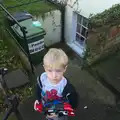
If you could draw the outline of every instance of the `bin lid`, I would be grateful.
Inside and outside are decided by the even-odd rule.
[[[18,21],[18,22],[32,18],[34,17],[29,13],[27,11],[23,11],[21,12],[17,12],[11,15]],[[6,17],[8,21],[9,21],[11,25],[14,25],[16,22],[9,16]]]
[[[44,35],[45,33],[45,32],[40,22],[38,21],[33,21],[32,19],[29,19],[19,22],[20,25],[26,27],[26,31],[27,31],[26,35],[27,39],[29,37],[35,36],[38,35],[36,36],[40,35]],[[14,32],[21,37],[23,37],[23,35],[22,31],[21,31],[19,26],[17,24],[13,24],[15,25],[11,26]]]

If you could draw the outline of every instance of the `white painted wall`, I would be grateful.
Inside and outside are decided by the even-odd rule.
[[[60,42],[61,38],[61,12],[58,10],[54,10],[56,11],[53,11],[46,13],[45,17],[43,20],[40,15],[39,18],[38,18],[43,26],[44,30],[45,28],[46,34],[44,38],[45,44],[47,47],[56,43]]]

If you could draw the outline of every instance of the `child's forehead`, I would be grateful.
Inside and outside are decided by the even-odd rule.
[[[63,65],[59,64],[48,64],[43,66],[46,68],[49,69],[63,69],[64,68]]]

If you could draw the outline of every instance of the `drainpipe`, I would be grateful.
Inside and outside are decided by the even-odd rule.
[[[60,8],[61,14],[61,42],[65,42],[65,36],[64,32],[65,26],[65,6],[61,6],[61,10]]]

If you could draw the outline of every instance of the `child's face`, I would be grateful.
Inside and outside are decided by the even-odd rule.
[[[44,68],[47,74],[48,78],[52,84],[53,83],[56,84],[61,81],[64,73],[65,73],[66,69],[66,67],[64,68],[54,68],[56,69],[52,68],[51,68],[44,66]]]

